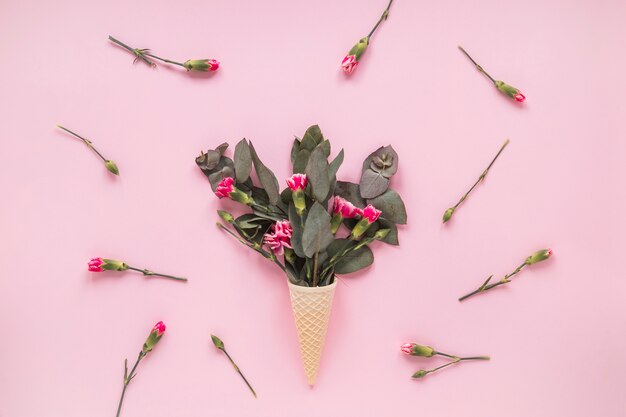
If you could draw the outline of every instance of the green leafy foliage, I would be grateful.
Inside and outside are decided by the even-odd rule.
[[[279,198],[279,189],[278,182],[273,172],[262,163],[252,143],[250,143],[250,150],[256,173],[264,189],[268,196],[269,202],[275,205]]]
[[[233,158],[237,182],[245,182],[249,178],[251,170],[252,164],[252,158],[250,148],[246,139],[244,138],[236,145]]]
[[[313,257],[317,253],[325,250],[332,241],[333,243],[334,237],[330,230],[330,216],[325,208],[319,203],[315,201],[309,212],[305,224],[302,237],[302,244],[304,255],[309,258]]]

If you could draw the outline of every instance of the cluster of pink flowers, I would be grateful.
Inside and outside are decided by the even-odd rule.
[[[89,261],[88,266],[88,270],[91,272],[101,272],[105,270],[101,267],[104,263],[103,259],[98,257],[99,258],[93,258]]]
[[[272,233],[266,233],[263,240],[265,244],[267,244],[276,255],[282,255],[284,252],[284,247],[291,248],[292,227],[289,221],[285,220],[276,222],[272,227],[273,231]]]
[[[289,188],[293,191],[297,191],[304,190],[306,187],[308,181],[307,178],[306,174],[293,174],[291,177],[286,180],[286,182]]]
[[[226,177],[217,185],[215,193],[219,198],[223,198],[230,197],[230,192],[231,194],[234,190],[234,179],[230,177]]]

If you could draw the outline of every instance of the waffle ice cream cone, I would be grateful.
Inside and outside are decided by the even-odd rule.
[[[320,287],[307,287],[299,286],[288,283],[289,287],[293,312],[298,335],[305,372],[310,385],[314,385],[319,366],[329,319],[331,311],[333,298],[336,286],[336,279],[331,285]]]

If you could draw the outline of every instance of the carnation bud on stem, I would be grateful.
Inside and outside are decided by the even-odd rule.
[[[227,357],[235,369],[239,374],[246,384],[254,396],[257,397],[257,395],[253,388],[234,361],[225,349],[223,341],[218,337],[214,335],[211,335],[211,338],[216,348],[222,351]]]
[[[427,375],[434,372],[447,367],[458,363],[462,361],[473,360],[490,360],[489,356],[481,356],[477,357],[453,357],[451,361],[445,364],[432,369],[426,370],[420,370],[416,372],[412,375],[412,378],[417,379],[422,378]]]
[[[507,139],[502,146],[496,155],[488,166],[482,173],[477,180],[472,186],[461,198],[455,205],[449,208],[445,211],[442,220],[444,224],[449,221],[457,208],[469,195],[481,181],[483,181],[491,168],[506,146],[509,144],[509,140]]]
[[[463,301],[475,295],[510,282],[512,277],[517,274],[525,267],[546,260],[552,256],[553,251],[550,249],[542,249],[527,257],[524,262],[509,274],[504,276],[502,279],[495,283],[489,284],[493,276],[488,277],[486,281],[477,289],[460,298],[459,301]]]
[[[94,147],[92,142],[89,140],[66,128],[60,125],[57,125],[58,128],[66,132],[83,141],[87,147],[97,154],[103,161],[107,170],[115,175],[119,175],[119,170],[116,164],[112,161],[107,159]]]
[[[477,69],[491,80],[496,88],[502,93],[509,97],[514,99],[519,102],[524,102],[526,97],[522,94],[520,90],[499,80],[496,80],[485,71],[464,49],[464,48],[459,45],[458,47],[465,56],[474,64]]]
[[[141,272],[145,276],[157,276],[180,281],[187,281],[187,278],[177,277],[175,276],[157,273],[147,269],[142,269],[133,267],[120,260],[107,259],[98,257],[99,258],[92,258],[88,264],[88,270],[91,272],[102,272],[107,270],[116,271],[122,271],[131,270]]]
[[[161,338],[166,329],[166,325],[161,321],[156,323],[145,342],[134,365],[129,374],[128,369],[128,362],[126,358],[125,363],[123,388],[118,407],[116,416],[119,417],[121,412],[122,405],[127,387],[131,381],[136,375],[136,370],[140,362],[148,353],[152,351]]]

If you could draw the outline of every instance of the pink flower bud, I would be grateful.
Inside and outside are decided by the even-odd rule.
[[[306,174],[293,174],[290,178],[286,180],[288,187],[293,191],[295,191],[304,190],[307,184],[307,178]]]
[[[514,95],[514,99],[519,102],[523,102],[525,101],[525,97],[522,93],[518,91],[518,93]]]
[[[156,323],[152,330],[157,332],[157,336],[160,336],[165,332],[166,328],[165,324],[161,321],[157,322],[159,323]]]
[[[409,355],[413,354],[412,353],[413,345],[415,344],[411,343],[406,343],[402,345],[401,346],[401,351],[406,354]]]
[[[358,62],[355,55],[346,55],[341,64],[341,66],[343,70],[346,74],[350,74],[355,70],[358,65]]]
[[[361,210],[345,199],[336,195],[334,198],[333,213],[336,214],[340,214],[344,218],[353,218],[357,216],[362,214]]]
[[[231,194],[234,190],[234,179],[230,177],[226,177],[222,179],[222,180],[218,185],[216,189],[215,194],[220,198],[230,197],[230,192]]]
[[[94,258],[89,261],[88,266],[88,270],[91,272],[101,272],[105,270],[101,267],[104,263],[103,259],[101,258]]]
[[[382,212],[374,207],[373,205],[367,205],[362,211],[362,216],[367,219],[369,223],[372,223],[376,221],[380,216]]]
[[[208,63],[209,67],[209,71],[215,71],[219,68],[220,64],[220,62],[214,59],[209,59],[207,63]]]

